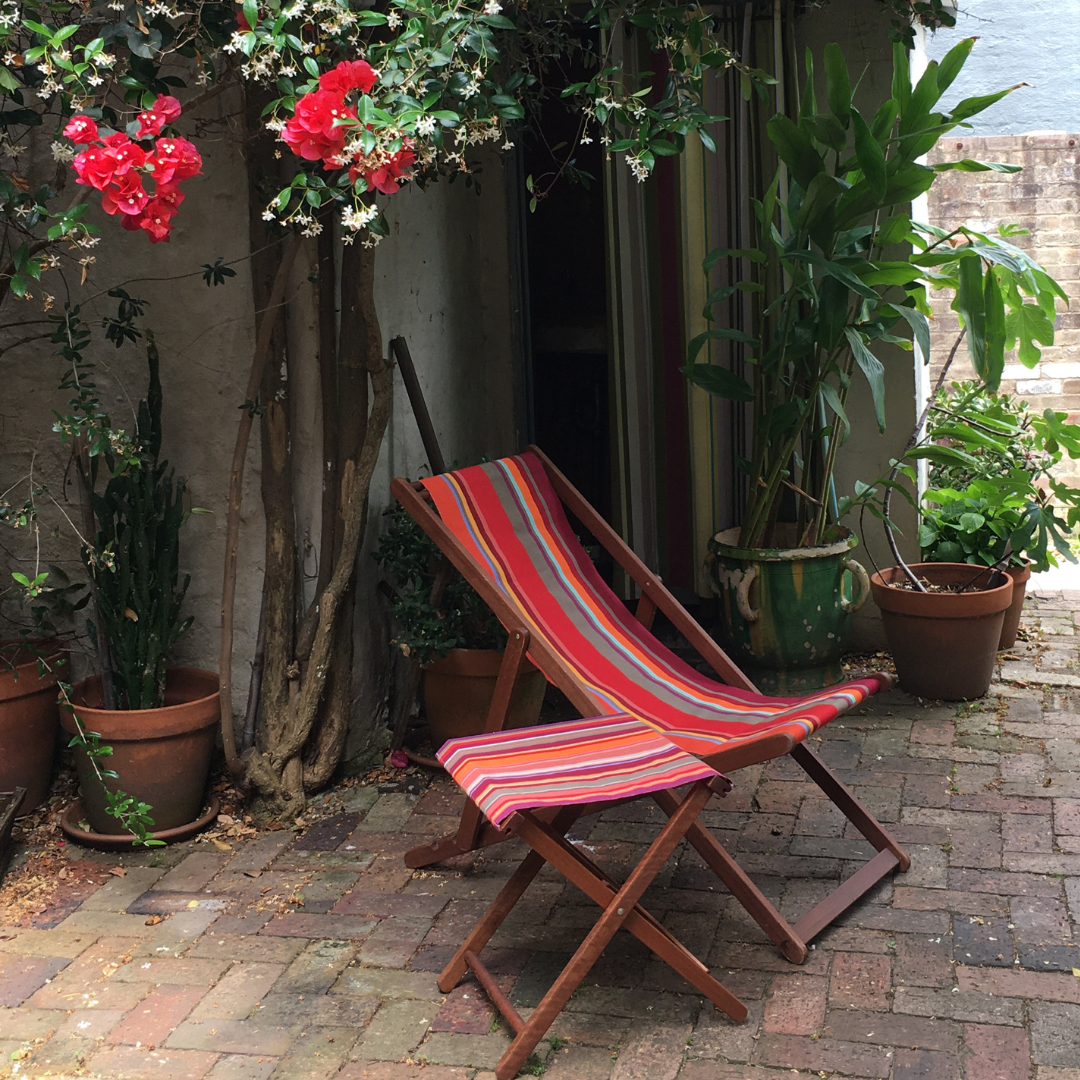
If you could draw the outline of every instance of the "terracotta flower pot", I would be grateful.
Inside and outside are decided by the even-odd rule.
[[[115,753],[104,761],[105,767],[118,773],[120,779],[106,781],[110,790],[120,790],[151,805],[155,833],[177,828],[196,820],[202,811],[220,711],[218,675],[206,671],[179,668],[168,671],[164,706],[155,710],[106,710],[101,707],[103,699],[100,679],[96,677],[75,685],[73,697],[76,713],[86,730],[97,732]],[[124,831],[116,818],[107,813],[104,792],[84,751],[75,751],[84,808],[94,832],[116,835]],[[76,725],[69,709],[61,707],[61,721],[66,731],[75,734]]]
[[[448,739],[483,732],[494,693],[503,653],[495,650],[454,649],[444,658],[432,662],[424,671],[423,686],[424,705],[434,746],[438,748]],[[520,675],[509,705],[506,726],[513,728],[533,725],[537,722],[546,687],[546,680],[542,672],[527,661]]]
[[[1010,579],[990,590],[962,593],[925,593],[888,586],[905,578],[898,566],[879,571],[870,577],[873,596],[882,613],[886,635],[898,672],[901,689],[920,697],[948,700],[969,700],[986,694],[992,676],[1005,613],[1012,600],[1014,582]],[[925,563],[910,565],[917,576],[939,586],[970,582],[979,569],[963,563]]]
[[[12,657],[6,650],[0,653],[0,780],[0,791],[10,791],[16,787],[26,788],[26,793],[18,813],[28,813],[44,802],[50,788],[57,735],[59,729],[55,678],[51,672],[39,677],[37,657],[23,650]],[[61,650],[46,658],[52,668],[65,657]]]
[[[1005,571],[1013,581],[1012,601],[1005,614],[1000,641],[998,646],[999,650],[1010,648],[1015,642],[1026,593],[1026,585],[1031,575],[1030,563],[1022,567],[1009,567]]]

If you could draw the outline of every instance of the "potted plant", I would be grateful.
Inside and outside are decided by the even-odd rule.
[[[396,506],[387,512],[389,527],[380,539],[375,556],[392,584],[392,613],[397,629],[393,642],[406,655],[423,665],[422,695],[433,744],[437,747],[450,738],[482,732],[493,696],[507,635],[494,615],[470,585],[455,572],[442,587],[439,550],[403,508]],[[508,711],[506,727],[521,727],[537,723],[547,682],[543,674],[529,663],[517,681]]]
[[[1006,394],[990,392],[977,382],[965,381],[937,393],[928,416],[927,437],[933,442],[964,451],[966,458],[952,463],[931,463],[928,488],[921,503],[920,545],[924,561],[948,561],[997,566],[1008,556],[1003,568],[1013,582],[1013,600],[1006,614],[999,649],[1014,644],[1029,576],[1058,565],[1058,556],[1075,563],[1068,539],[1080,517],[1080,491],[1059,480],[1053,471],[1067,453],[1070,458],[1080,457],[1080,426],[1069,423],[1067,412],[1034,412],[1024,400]]]
[[[869,507],[884,523],[897,566],[876,572],[870,580],[903,689],[922,697],[964,701],[984,695],[989,686],[998,649],[1014,640],[1026,575],[1002,570],[1011,562],[1023,571],[1026,557],[1040,570],[1051,564],[1050,542],[1072,562],[1067,536],[1080,517],[1080,494],[1046,472],[1065,452],[1080,457],[1080,428],[1066,422],[1067,414],[1047,410],[1041,417],[1004,395],[995,395],[1006,350],[1016,343],[1002,336],[983,384],[959,384],[951,395],[941,392],[948,363],[901,460],[894,462],[890,475],[863,489],[844,505]],[[914,463],[923,458],[931,464],[931,482],[956,483],[957,487],[929,487],[918,502],[923,563],[907,567],[896,548],[890,508],[893,491],[916,503],[902,479],[917,489],[918,478]],[[1057,284],[1032,264],[1023,270],[1033,283],[1032,294],[1042,303],[1061,294]],[[1013,267],[993,271],[1003,287],[1015,287]],[[1022,268],[1027,257],[1018,252],[1013,256]],[[923,435],[928,416],[934,418]]]
[[[193,621],[180,613],[189,578],[179,576],[179,532],[189,513],[182,505],[186,486],[160,457],[162,396],[158,355],[151,335],[147,333],[148,394],[139,406],[134,437],[113,426],[98,397],[92,367],[81,356],[91,337],[76,307],[65,307],[52,336],[68,366],[61,388],[73,391],[65,416],[58,413],[54,427],[73,447],[73,461],[83,497],[86,528],[81,540],[93,616],[86,626],[99,674],[72,685],[45,649],[36,649],[40,689],[55,700],[59,690],[61,724],[70,735],[80,780],[81,802],[65,814],[65,831],[85,835],[76,825],[84,814],[97,837],[132,835],[137,841],[176,832],[200,818],[219,713],[217,676],[210,672],[167,668],[170,649]],[[133,325],[142,305],[119,290],[112,291],[121,300],[117,319],[106,319],[107,336],[118,345],[141,336]],[[48,572],[13,576],[33,602],[70,589],[66,584],[50,589]],[[33,499],[46,491],[40,488],[27,504],[29,519],[37,516]],[[46,605],[35,608],[41,626]]]
[[[710,541],[709,578],[721,601],[720,640],[763,689],[797,694],[839,679],[839,656],[850,629],[852,612],[866,597],[849,579],[865,577],[848,553],[857,541],[843,526],[833,478],[837,455],[851,427],[846,407],[853,379],[868,380],[878,429],[885,427],[883,343],[929,352],[927,283],[952,289],[979,329],[968,341],[977,372],[986,370],[988,353],[999,353],[1006,308],[1022,306],[1020,293],[1003,295],[991,259],[1013,257],[997,240],[959,237],[966,250],[954,248],[955,236],[919,225],[911,217],[910,201],[928,190],[940,170],[1016,169],[965,160],[926,166],[921,160],[943,135],[1009,93],[1009,89],[963,100],[949,112],[940,111],[938,101],[961,71],[974,41],[970,39],[955,46],[940,63],[932,61],[913,88],[905,48],[895,45],[892,95],[865,113],[854,104],[847,66],[838,45],[824,48],[828,108],[820,112],[810,68],[796,118],[779,113],[765,127],[781,168],[756,207],[756,247],[713,251],[703,264],[707,275],[726,267],[726,284],[710,291],[704,315],[718,318],[730,299],[743,293],[744,327],[713,327],[692,341],[685,373],[692,383],[719,397],[746,404],[751,426],[747,457],[741,461],[745,495],[740,524]],[[701,349],[717,339],[746,348],[740,360],[729,364],[696,362]],[[995,250],[985,259],[968,257],[987,245]]]

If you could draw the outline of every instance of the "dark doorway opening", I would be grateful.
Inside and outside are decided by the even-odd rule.
[[[606,519],[611,520],[612,498],[609,391],[608,301],[602,147],[595,141],[574,151],[571,172],[582,174],[578,180],[562,175],[532,212],[525,213],[529,316],[528,425],[534,440]],[[577,139],[580,117],[559,100],[547,102],[538,123],[524,135],[524,171],[534,179],[534,190],[544,189]],[[583,70],[567,72],[567,82],[590,77]]]

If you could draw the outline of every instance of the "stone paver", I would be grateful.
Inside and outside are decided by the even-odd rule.
[[[1080,1080],[1080,842],[1080,693],[1066,674],[1080,644],[1073,622],[1080,595],[1051,603],[1035,598],[1024,620],[1042,633],[1019,643],[988,699],[964,706],[915,701],[896,691],[874,698],[812,737],[811,744],[909,849],[911,869],[880,885],[819,938],[801,968],[786,961],[688,846],[680,846],[643,901],[749,1008],[746,1023],[732,1023],[622,931],[553,1024],[525,1073],[565,1080],[838,1080]],[[222,853],[198,842],[130,857],[95,890],[74,894],[33,929],[0,927],[0,1075],[79,1075],[149,1080],[488,1080],[511,1035],[471,975],[445,995],[437,986],[439,973],[523,855],[519,841],[413,873],[400,857],[415,842],[454,829],[462,798],[446,777],[435,777],[419,795],[354,786],[343,789],[340,812],[304,832],[270,831]],[[864,860],[868,846],[790,759],[736,772],[734,792],[709,806],[702,818],[788,919],[797,920]],[[484,953],[499,984],[526,1017],[594,922],[597,909],[550,871],[543,872]],[[662,815],[643,801],[579,821],[570,836],[616,880],[652,841]]]

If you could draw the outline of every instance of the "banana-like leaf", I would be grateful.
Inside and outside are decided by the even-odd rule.
[[[777,114],[770,119],[766,128],[768,137],[773,144],[780,158],[788,167],[793,178],[806,191],[815,176],[824,171],[824,163],[808,137],[789,118],[782,114]]]
[[[857,109],[851,109],[851,118],[854,131],[856,154],[861,169],[875,199],[879,201],[884,198],[887,187],[886,165],[883,150]]]
[[[827,96],[831,112],[846,130],[851,112],[851,90],[847,64],[840,46],[835,43],[828,43],[824,50],[824,62],[826,74]]]
[[[880,361],[867,347],[858,329],[848,326],[844,331],[856,362],[866,378],[871,390],[879,431],[883,433],[885,429],[884,396],[884,368]]]
[[[962,159],[957,161],[937,163],[933,166],[935,170],[941,172],[954,170],[965,172],[971,172],[992,171],[1000,173],[1016,173],[1021,171],[1023,166],[997,162],[982,162],[971,159]]]
[[[718,365],[706,364],[690,364],[680,369],[690,382],[714,396],[740,402],[748,402],[754,399],[753,389],[744,379],[727,369]]]

